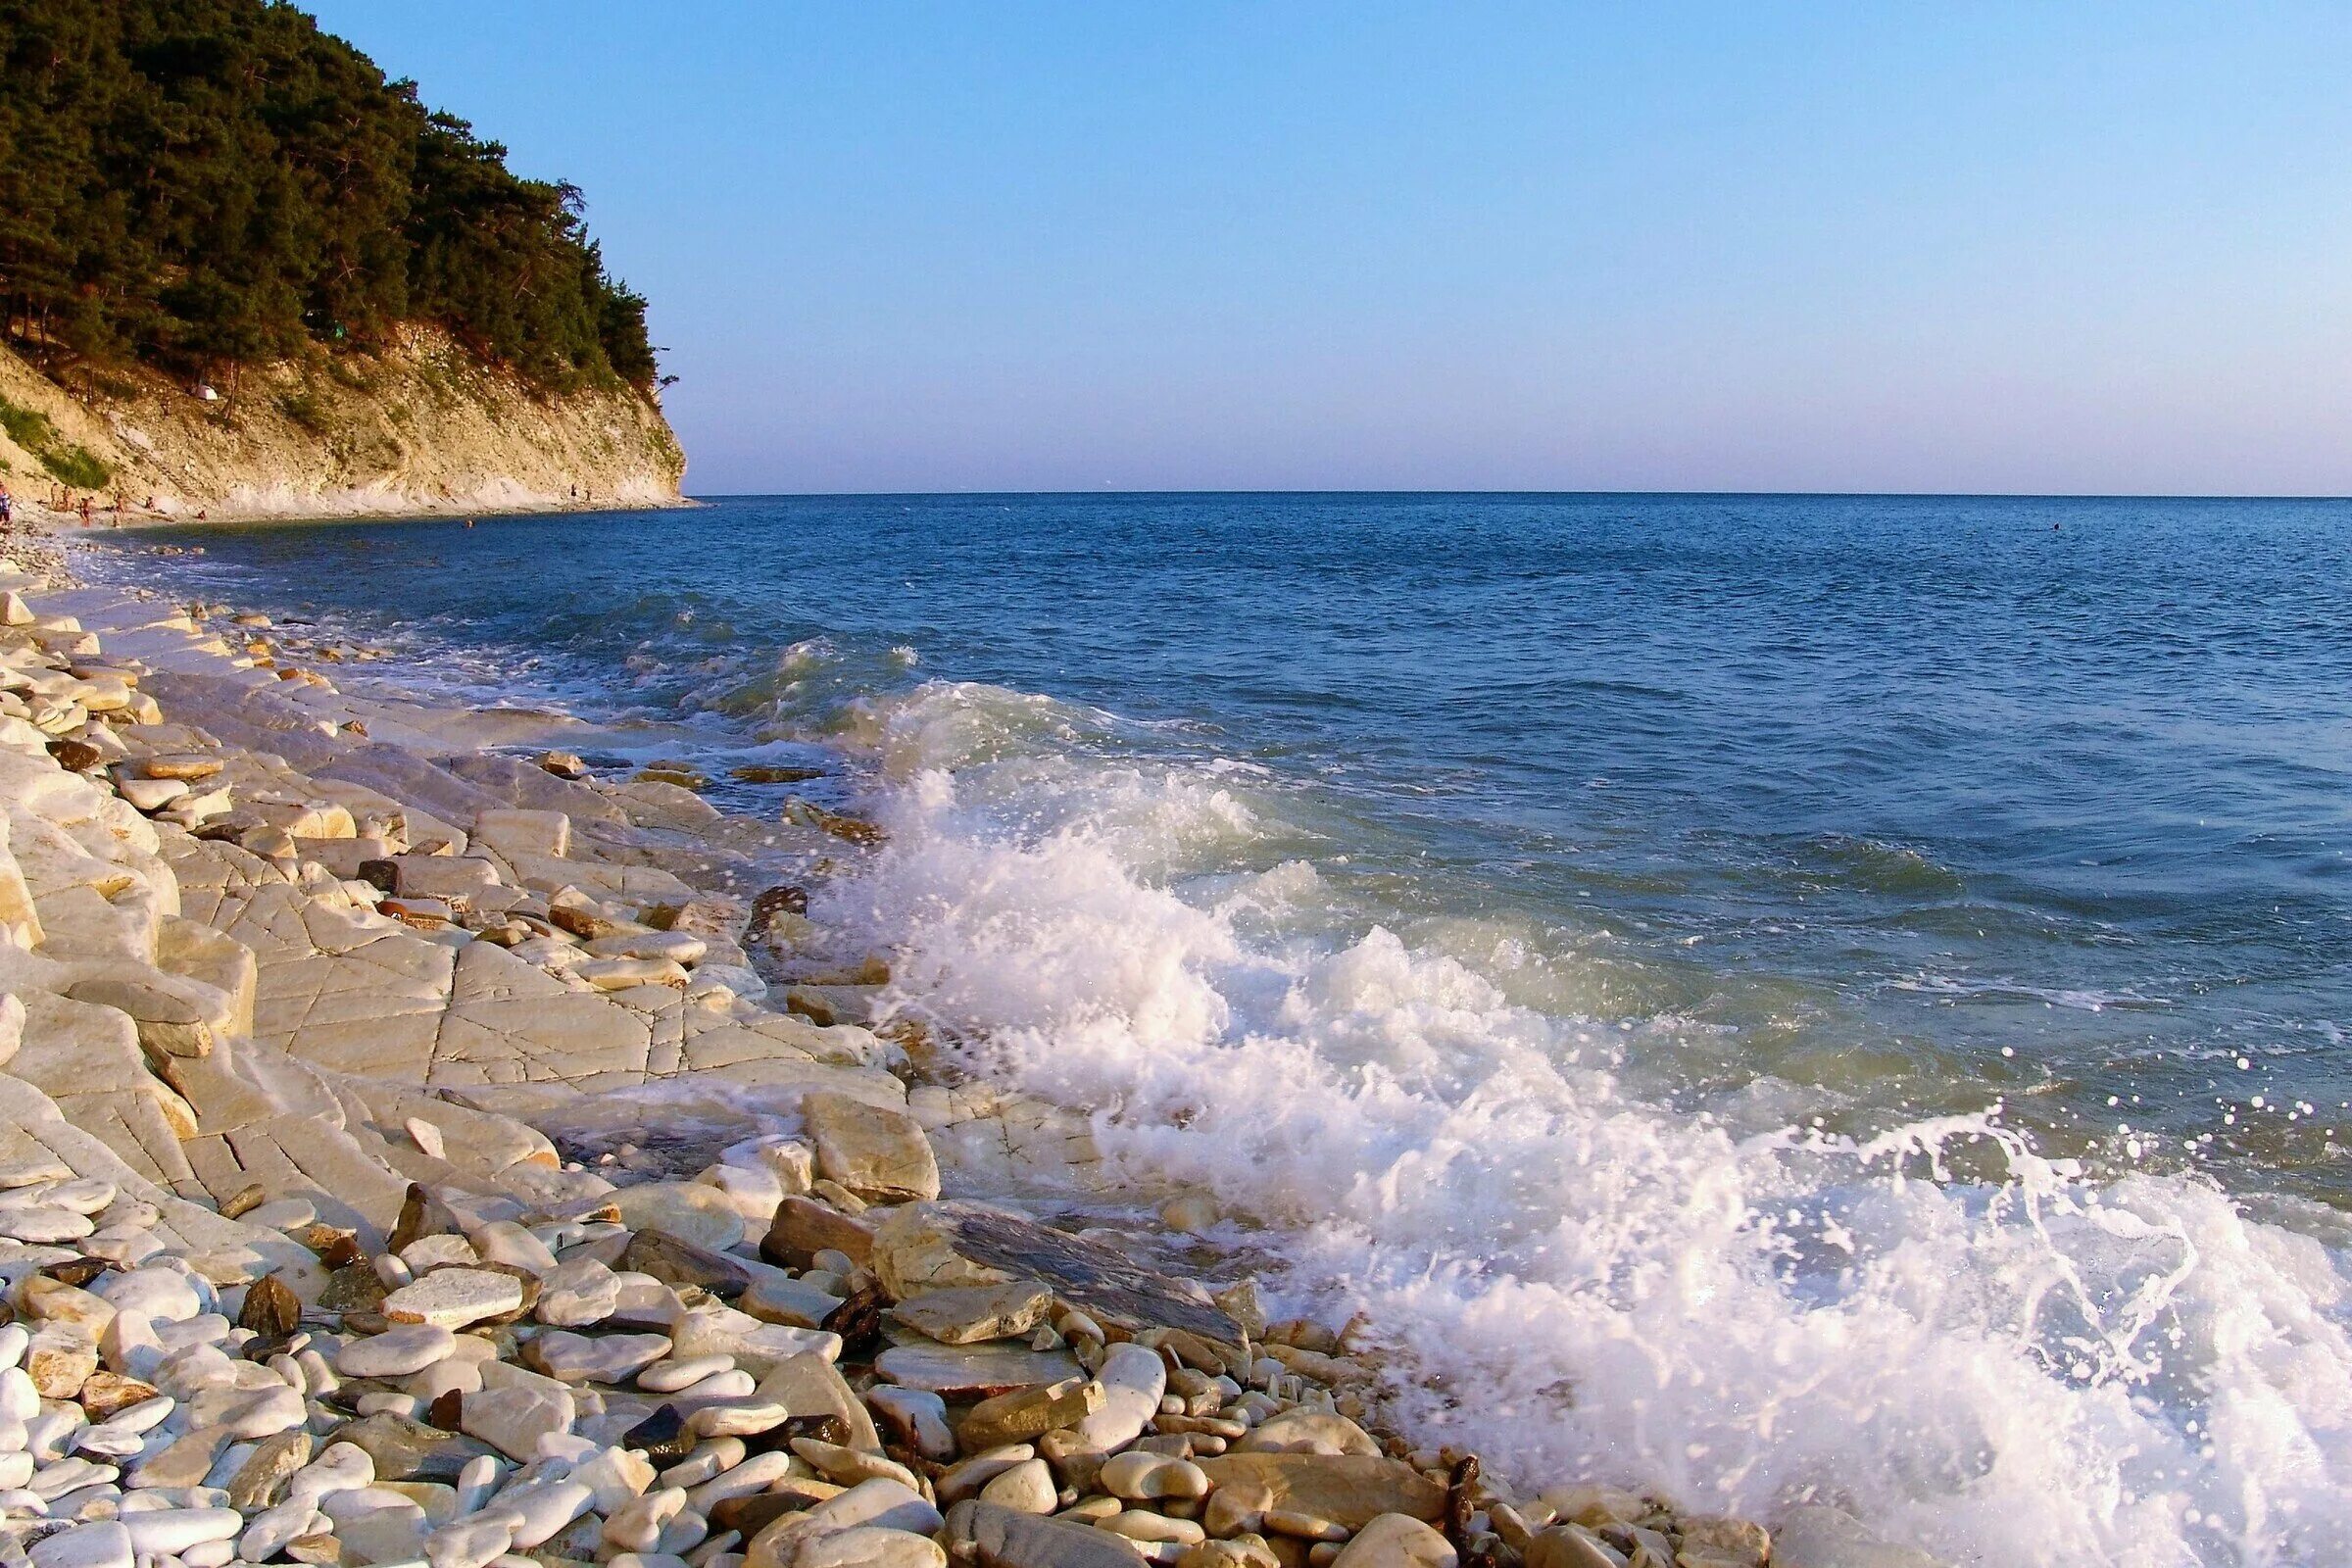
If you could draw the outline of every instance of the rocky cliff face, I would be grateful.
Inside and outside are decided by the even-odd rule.
[[[209,389],[143,371],[74,372],[54,381],[16,355],[0,349],[0,475],[20,501],[38,502],[63,489],[106,509],[122,496],[125,521],[318,517],[677,505],[685,458],[656,402],[633,391],[543,395],[476,360],[441,333],[416,329],[383,355],[324,356],[247,369]]]

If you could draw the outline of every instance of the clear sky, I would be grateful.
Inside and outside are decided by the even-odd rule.
[[[613,270],[649,295],[694,491],[1246,488],[1726,489],[2352,493],[2352,7],[2321,3],[1617,4],[772,3],[550,0],[315,0],[321,22],[511,148],[518,172],[579,182]]]

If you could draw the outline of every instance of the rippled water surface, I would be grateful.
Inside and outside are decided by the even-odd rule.
[[[603,710],[690,717],[734,751],[819,738],[847,747],[894,847],[832,909],[901,947],[906,1004],[967,1035],[1001,1072],[1105,1116],[1103,1137],[1135,1170],[1213,1190],[1251,1224],[1295,1230],[1298,1287],[1345,1278],[1444,1383],[1416,1418],[1476,1426],[1529,1464],[1602,1469],[1753,1508],[1817,1494],[1962,1559],[2155,1563],[2352,1561],[2352,1357],[2338,1214],[2352,1200],[2352,508],[2327,503],[1808,498],[1227,495],[740,499],[682,514],[209,531],[205,557],[170,561],[191,588],[399,641],[416,671]]]

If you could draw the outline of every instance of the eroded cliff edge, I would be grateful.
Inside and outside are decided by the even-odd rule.
[[[231,380],[209,388],[140,368],[68,371],[55,380],[10,350],[0,349],[0,476],[22,505],[87,496],[105,522],[121,497],[122,524],[195,519],[316,518],[678,505],[686,459],[656,399],[629,386],[559,394],[536,390],[432,328],[408,328],[380,353],[341,352],[244,368]]]

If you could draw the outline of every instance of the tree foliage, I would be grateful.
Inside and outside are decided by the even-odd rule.
[[[642,298],[610,276],[584,225],[576,188],[519,177],[506,168],[504,147],[477,137],[465,120],[423,109],[414,82],[389,82],[371,62],[292,6],[269,0],[0,0],[0,311],[19,339],[98,359],[133,357],[175,368],[204,368],[288,354],[311,340],[334,346],[379,345],[402,322],[431,322],[543,388],[655,380]]]

